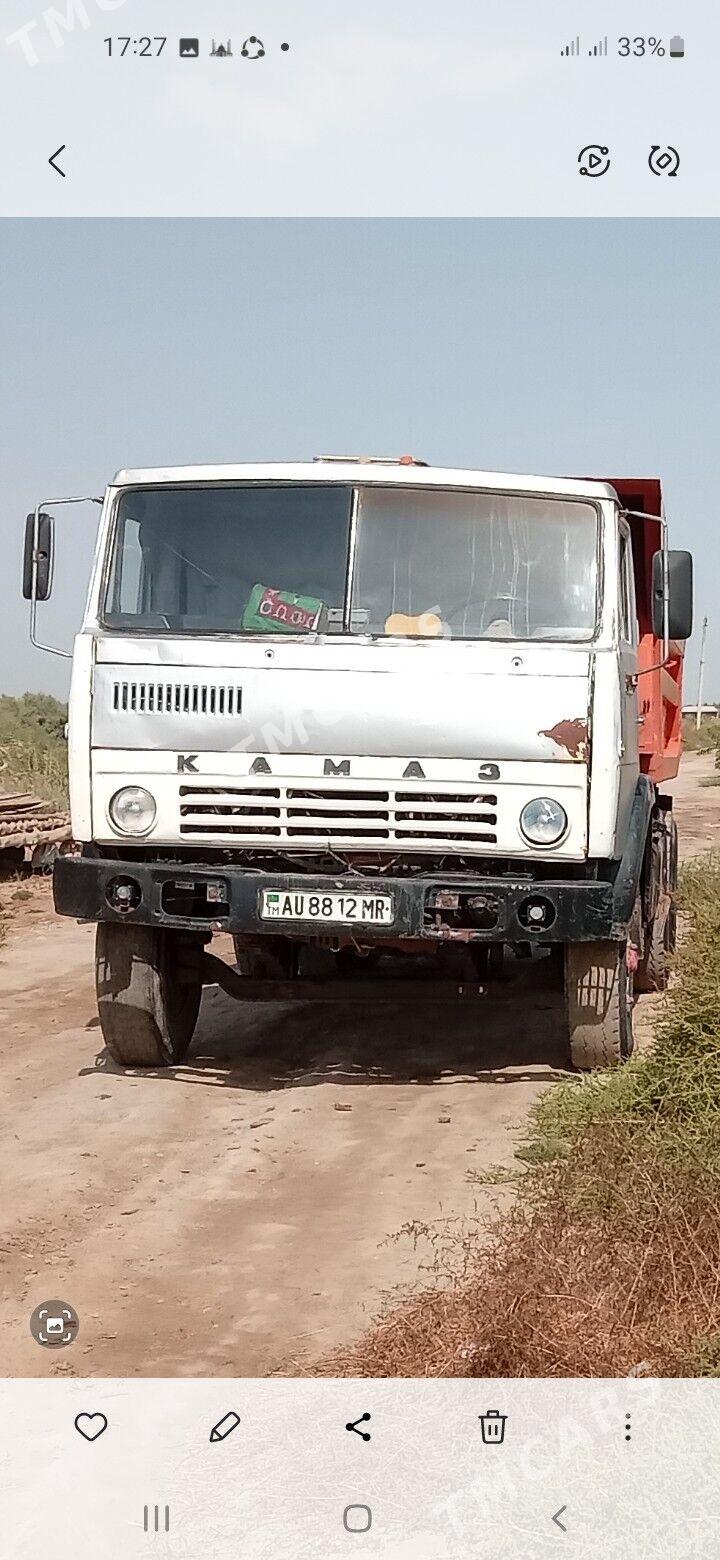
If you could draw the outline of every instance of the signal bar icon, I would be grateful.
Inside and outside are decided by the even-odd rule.
[[[597,42],[588,52],[590,57],[606,57],[608,53],[608,37],[606,36]]]
[[[575,39],[571,40],[561,51],[561,57],[579,56],[581,50],[580,35],[577,35]]]

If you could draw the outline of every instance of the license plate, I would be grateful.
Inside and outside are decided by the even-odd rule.
[[[394,917],[392,896],[379,894],[329,893],[322,894],[303,891],[277,891],[263,890],[261,897],[261,918],[268,920],[315,922],[338,924],[387,925],[392,924]]]

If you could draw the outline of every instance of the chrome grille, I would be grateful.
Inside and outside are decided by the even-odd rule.
[[[276,787],[261,787],[249,785],[244,787],[207,787],[181,785],[180,790],[180,834],[185,835],[238,838],[280,836],[282,832],[281,823],[281,790]]]
[[[242,690],[240,686],[142,680],[138,681],[115,681],[112,686],[112,707],[115,711],[133,713],[195,715],[216,717],[239,716],[242,708]]]
[[[270,837],[296,847],[329,845],[335,847],[367,846],[436,849],[452,843],[468,850],[497,843],[497,795],[471,789],[459,790],[457,786],[400,790],[371,785],[281,786],[275,780],[265,785],[255,780],[240,784],[217,785],[185,784],[179,787],[180,835],[261,843]]]

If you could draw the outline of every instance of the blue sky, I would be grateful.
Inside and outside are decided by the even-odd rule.
[[[0,555],[5,563],[0,588],[0,688],[8,693],[33,688],[65,693],[66,664],[30,650],[19,590],[23,516],[40,496],[97,491],[120,466],[194,461],[304,458],[320,452],[414,453],[438,464],[556,473],[659,475],[664,479],[674,545],[693,548],[697,558],[698,618],[710,614],[707,695],[720,696],[718,430],[720,426],[720,222],[593,220],[543,221],[0,221],[0,361]],[[95,517],[58,520],[58,569],[54,596],[45,613],[46,634],[68,645],[82,609]],[[687,696],[695,696],[697,637],[690,650]]]

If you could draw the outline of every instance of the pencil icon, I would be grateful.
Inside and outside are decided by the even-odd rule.
[[[232,1411],[226,1414],[219,1422],[215,1424],[211,1430],[209,1439],[211,1443],[221,1442],[237,1429],[240,1424],[240,1417],[236,1412]]]

